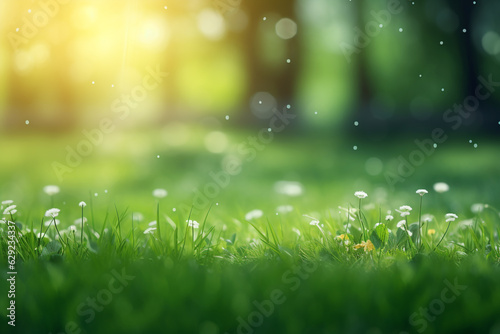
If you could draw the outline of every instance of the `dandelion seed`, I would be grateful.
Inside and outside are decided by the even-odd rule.
[[[185,222],[188,222],[188,226],[194,228],[194,229],[198,229],[199,227],[199,223],[197,221],[191,220],[189,220]]]
[[[366,198],[368,196],[366,192],[362,191],[357,191],[354,193],[354,197],[355,196],[361,199]]]
[[[443,193],[449,191],[449,185],[443,182],[438,182],[433,185],[434,190],[439,193]]]
[[[153,193],[152,193],[154,197],[159,198],[163,198],[167,196],[168,194],[168,192],[164,189],[159,189],[161,188],[153,190]]]
[[[58,186],[54,185],[48,185],[44,187],[43,190],[47,195],[52,196],[60,192],[60,188]]]
[[[428,193],[428,191],[424,189],[419,189],[415,192],[421,196],[423,196]]]
[[[60,211],[60,209],[54,208],[47,210],[45,214],[46,217],[50,217],[53,218],[57,217]]]
[[[79,206],[83,208],[84,207],[86,207],[86,203],[83,201],[82,200],[79,204]]]
[[[245,215],[245,219],[248,220],[257,219],[262,217],[263,215],[263,211],[258,209],[256,209],[249,212]]]

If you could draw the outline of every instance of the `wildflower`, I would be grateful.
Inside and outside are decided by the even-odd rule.
[[[369,240],[365,241],[367,242],[363,241],[359,244],[355,245],[354,248],[356,250],[362,248],[364,248],[364,251],[367,252],[371,251],[375,249],[375,247],[371,241]]]
[[[429,229],[427,232],[428,235],[431,236],[435,234],[436,232],[436,230],[434,229]]]
[[[447,213],[445,216],[446,220],[446,222],[452,222],[454,221],[459,217],[455,214],[451,213]]]
[[[245,219],[248,220],[257,219],[263,216],[263,211],[258,209],[248,212],[245,216]]]
[[[53,218],[57,217],[60,211],[60,209],[54,208],[47,210],[45,214],[46,217],[50,217]]]
[[[427,222],[427,223],[431,222],[434,218],[433,216],[429,214],[426,214],[422,216],[422,220],[423,222]]]
[[[188,226],[194,228],[194,229],[198,229],[199,227],[199,223],[197,221],[191,220],[189,220],[185,222],[188,222]]]
[[[274,189],[277,193],[289,196],[298,196],[302,194],[303,192],[303,187],[301,183],[300,182],[292,181],[279,181],[274,184]]]
[[[70,225],[67,230],[70,232],[75,232],[77,231],[77,227],[74,225]]]
[[[60,192],[60,188],[58,186],[54,185],[48,185],[44,187],[43,190],[47,195],[52,196]]]
[[[411,207],[407,205],[404,205],[400,207],[399,210],[404,211],[412,211],[412,208]]]
[[[84,207],[86,206],[86,203],[83,201],[82,200],[79,204],[79,206],[83,208]]]
[[[309,223],[311,225],[315,225],[319,227],[319,222],[320,224],[319,220],[313,220]]]
[[[168,194],[168,192],[164,189],[157,189],[153,190],[153,193],[152,193],[154,197],[159,198],[163,198],[167,196]]]
[[[397,223],[397,228],[405,229],[405,227],[406,221],[404,220],[402,220]]]
[[[480,203],[476,203],[471,206],[471,210],[472,212],[478,214],[476,213],[480,213],[484,210],[485,206],[485,205]]]
[[[289,205],[281,205],[276,208],[276,211],[280,213],[285,214],[293,211],[293,206]]]
[[[149,223],[148,222],[148,226],[152,226],[157,225],[157,221],[153,221]]]
[[[449,191],[449,185],[443,182],[438,182],[433,185],[434,190],[439,193],[443,193]]]
[[[385,220],[387,221],[391,221],[395,218],[391,215],[386,215],[386,216]]]
[[[415,192],[421,196],[423,196],[428,193],[428,191],[424,189],[419,189]]]
[[[368,196],[367,193],[366,193],[363,191],[356,191],[354,194],[354,196],[358,197],[360,199],[366,198]]]
[[[156,229],[156,227],[149,227],[151,228],[147,228],[144,232],[144,234],[154,234],[154,232]]]
[[[8,214],[12,215],[17,212],[16,207],[16,205],[12,205],[8,206],[4,211],[3,214],[6,215],[10,215]]]
[[[349,240],[349,238],[347,234],[339,234],[341,235],[337,235],[335,238],[335,239],[342,240]]]
[[[1,204],[4,205],[11,205],[13,202],[13,200],[4,200],[6,201],[2,201]]]

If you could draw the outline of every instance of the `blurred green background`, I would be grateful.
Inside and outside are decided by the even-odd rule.
[[[497,201],[495,194],[499,184],[498,142],[500,93],[497,89],[468,116],[451,122],[443,118],[448,110],[476,93],[480,76],[500,82],[500,27],[497,18],[500,4],[492,0],[459,2],[453,1],[346,1],[310,0],[239,1],[235,0],[191,1],[46,1],[1,1],[0,6],[0,115],[0,148],[4,159],[0,167],[0,194],[43,208],[48,205],[41,189],[45,184],[57,184],[76,200],[97,194],[128,205],[149,206],[152,188],[167,188],[171,206],[190,205],[214,180],[213,173],[218,173],[232,161],[243,170],[208,200],[249,209],[253,206],[272,206],[295,200],[312,209],[350,201],[354,190],[364,189],[383,198],[405,200],[405,193],[443,181],[450,183],[457,196],[477,201]],[[301,182],[304,191],[297,198],[274,193],[274,184],[282,180]],[[408,173],[401,173],[403,163],[422,156],[415,140],[436,144]],[[295,116],[283,129],[272,128],[267,134],[276,110]],[[430,137],[435,128],[442,128],[447,140],[438,143]]]

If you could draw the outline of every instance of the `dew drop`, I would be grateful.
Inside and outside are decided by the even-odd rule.
[[[263,17],[263,21],[266,21],[267,19],[267,17]]]
[[[157,158],[160,158],[160,155],[157,155]]]
[[[355,150],[355,151],[359,148],[356,146],[357,145],[353,146],[353,150]]]
[[[357,127],[359,124],[358,120],[357,122],[356,120],[354,123],[354,127],[355,125]]]
[[[289,64],[291,63],[291,59],[289,58],[285,61]]]
[[[268,132],[272,132],[272,128],[268,128]]]
[[[26,120],[25,123],[27,125],[29,125],[30,121],[29,123],[29,120]]]
[[[437,148],[438,144],[437,146],[437,143],[434,143],[433,146],[435,148]]]
[[[474,148],[477,148],[478,146],[478,144],[476,143],[474,143]]]
[[[379,24],[379,28],[383,28],[383,24]]]
[[[176,208],[173,208],[172,211],[175,212],[176,212]]]
[[[403,32],[403,28],[399,28],[399,32]]]
[[[444,41],[440,41],[440,45],[443,45],[444,43]]]
[[[291,109],[291,105],[289,104],[288,103],[286,107],[288,108],[286,109]]]
[[[230,116],[229,118],[229,115],[226,115],[225,118],[227,120],[229,120]]]

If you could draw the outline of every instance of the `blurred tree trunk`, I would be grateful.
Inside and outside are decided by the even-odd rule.
[[[297,67],[300,62],[299,44],[299,40],[297,36],[284,42],[286,46],[285,57],[282,61],[283,65],[273,66],[266,64],[261,53],[262,49],[262,25],[271,30],[275,34],[275,25],[277,21],[283,18],[289,18],[297,23],[297,18],[295,12],[295,1],[285,0],[277,0],[273,1],[263,0],[255,0],[253,1],[242,1],[242,8],[248,16],[248,27],[242,34],[240,39],[245,53],[249,80],[247,97],[245,98],[243,109],[248,109],[249,101],[254,94],[260,91],[268,92],[274,96],[278,103],[278,109],[292,102],[296,80]],[[291,59],[291,63],[287,63],[287,58]],[[300,27],[297,33],[300,34]],[[266,21],[262,20],[266,16]]]

